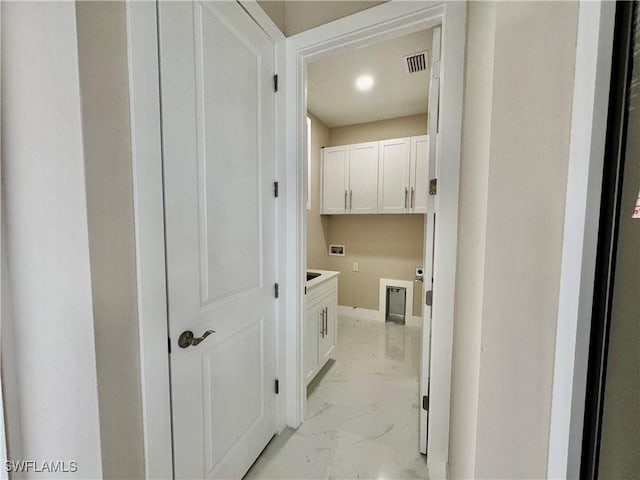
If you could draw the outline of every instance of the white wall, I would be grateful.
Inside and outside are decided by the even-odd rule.
[[[12,294],[15,358],[2,360],[16,362],[23,458],[37,460],[54,459],[78,462],[78,473],[50,475],[56,477],[98,478],[102,476],[88,234],[77,48],[75,3],[16,3],[2,3],[2,135],[3,181],[6,211],[8,278]],[[26,477],[43,476],[32,473]]]
[[[578,5],[570,2],[497,2],[493,4],[473,4],[470,9],[463,146],[460,261],[458,275],[457,307],[451,450],[451,472],[458,478],[544,478],[546,474],[556,322],[558,307],[563,224],[567,176]],[[464,230],[469,229],[475,243],[465,240]],[[467,218],[478,211],[482,220]],[[486,50],[478,51],[479,41]],[[479,280],[473,287],[468,282]]]
[[[477,477],[542,478],[546,475],[556,325],[558,306],[565,196],[566,192],[578,7],[577,3],[499,3],[496,9],[496,29],[493,108],[485,265],[485,277],[478,408],[478,435],[476,473]]]
[[[495,4],[488,2],[471,2],[468,7],[466,66],[463,124],[464,129],[461,160],[458,255],[456,290],[457,294],[454,339],[450,452],[451,477],[456,478],[474,478],[478,404],[480,341],[481,336],[486,235],[487,201],[488,195],[491,121],[493,92],[493,61],[495,37]]]
[[[128,85],[127,44],[124,3],[117,1],[76,2],[79,64],[84,141],[89,243],[101,430],[103,472],[104,478],[144,478],[144,464],[137,308],[130,125]]]

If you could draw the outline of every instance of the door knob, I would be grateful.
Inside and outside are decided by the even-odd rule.
[[[181,333],[178,340],[178,345],[182,348],[186,348],[190,346],[197,346],[211,334],[216,332],[212,330],[208,330],[200,337],[194,337],[194,332],[188,330]]]

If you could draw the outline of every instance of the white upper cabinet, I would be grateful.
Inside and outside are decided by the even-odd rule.
[[[349,213],[356,214],[369,214],[378,212],[377,206],[378,202],[378,142],[370,142],[350,145],[349,164],[349,182],[348,203]]]
[[[340,214],[347,213],[348,203],[349,177],[349,155],[350,145],[345,146],[327,147],[322,150],[322,214]]]
[[[422,135],[424,136],[411,137],[410,183],[410,190],[409,194],[410,208],[411,213],[427,213],[428,188],[429,182],[429,135]]]
[[[426,213],[429,181],[429,135],[415,136],[334,147],[327,147],[322,150],[322,214],[381,214]]]
[[[405,213],[409,212],[410,204],[410,176],[409,172],[410,164],[410,137],[379,141],[379,161],[378,165],[379,171],[378,208],[378,213]]]

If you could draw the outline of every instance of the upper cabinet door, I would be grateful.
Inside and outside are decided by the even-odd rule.
[[[422,135],[424,136],[411,137],[411,152],[410,175],[410,192],[409,197],[411,213],[427,213],[427,208],[429,177],[429,135]]]
[[[408,213],[410,206],[409,170],[410,164],[410,138],[405,138],[392,139],[379,142],[379,178],[378,201],[378,209],[379,213]]]
[[[350,145],[349,164],[349,186],[348,199],[349,213],[358,214],[366,214],[377,213],[378,191],[378,142],[371,142]]]
[[[322,150],[322,214],[342,214],[347,213],[348,201],[348,192],[349,146],[327,147]]]

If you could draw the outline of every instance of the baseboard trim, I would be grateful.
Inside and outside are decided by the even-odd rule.
[[[378,310],[367,309],[356,307],[338,305],[337,312],[340,315],[362,318],[363,319],[384,322],[384,313],[382,313]],[[406,325],[421,327],[423,322],[422,317],[416,316],[407,316],[405,320]]]
[[[377,310],[366,309],[357,307],[346,306],[338,305],[337,309],[339,315],[352,316],[356,316],[363,319],[379,321],[384,321],[384,316]]]

